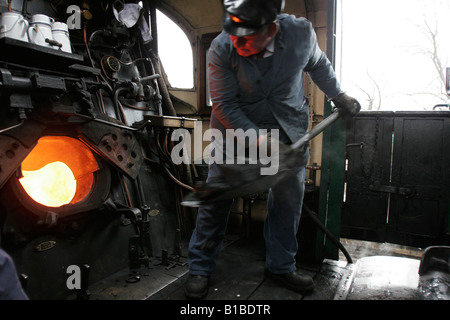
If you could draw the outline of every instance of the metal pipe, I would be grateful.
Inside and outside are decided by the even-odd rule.
[[[111,122],[111,121],[104,120],[88,116],[76,113],[75,116],[90,120],[116,127],[127,130],[134,131],[139,131],[140,129],[135,128]]]
[[[159,79],[160,77],[160,75],[159,74],[155,74],[153,75],[147,76],[139,79],[139,82],[142,82],[148,80]]]
[[[303,137],[293,144],[291,146],[292,149],[297,149],[301,147],[311,140],[312,139],[321,133],[341,117],[343,112],[338,109],[333,113],[304,135]]]
[[[11,130],[21,126],[24,124],[24,121],[19,122],[21,123],[8,127],[9,128],[0,129],[0,134],[3,133],[4,133]]]
[[[163,101],[163,106],[165,106],[163,115],[176,116],[177,116],[176,112],[172,103],[168,89],[163,77],[160,77],[156,80],[158,80],[159,88]],[[154,67],[156,72],[154,73],[158,74],[161,74],[160,64],[159,59],[155,54],[153,51],[149,51],[151,61]]]
[[[346,249],[338,239],[326,228],[318,218],[316,213],[311,210],[304,202],[303,205],[303,209],[308,215],[316,224],[327,236],[342,252],[346,258],[348,262],[348,263],[353,264],[353,261],[350,255]]]
[[[121,116],[119,102],[119,95],[122,91],[126,91],[129,89],[126,87],[120,87],[114,91],[114,107],[116,115],[116,119],[117,119],[123,122],[123,120]]]

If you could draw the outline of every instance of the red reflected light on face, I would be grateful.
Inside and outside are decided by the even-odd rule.
[[[232,42],[234,47],[237,51],[239,55],[246,57],[257,54],[264,50],[267,45],[272,39],[277,30],[277,27],[268,26],[264,26],[256,32],[250,35],[246,36],[239,37],[231,35],[230,34],[230,38]]]

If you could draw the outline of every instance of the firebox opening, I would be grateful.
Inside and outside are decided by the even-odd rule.
[[[94,173],[99,169],[98,164],[93,154],[89,148],[80,141],[74,138],[66,136],[45,136],[40,138],[36,146],[30,153],[22,163],[21,167],[23,177],[19,179],[22,186],[28,195],[36,202],[49,207],[59,207],[68,204],[75,204],[86,198],[90,193],[92,189],[94,180]]]

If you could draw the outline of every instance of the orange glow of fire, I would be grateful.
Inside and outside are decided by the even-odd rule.
[[[88,197],[92,189],[94,181],[94,174],[99,168],[96,160],[89,148],[77,139],[65,136],[46,136],[40,138],[37,144],[24,160],[21,165],[22,176],[19,181],[25,192],[36,202],[45,206],[52,207],[60,207],[67,204],[75,204],[80,202]]]
[[[63,162],[58,161],[56,162],[50,163],[38,170],[32,171],[22,171],[23,177],[19,180],[28,195],[37,202],[50,207],[58,207],[70,203],[75,195],[77,186],[77,182],[71,169]]]
[[[231,14],[230,13],[230,17],[234,22],[239,23],[243,23],[244,21],[239,18],[238,17]]]

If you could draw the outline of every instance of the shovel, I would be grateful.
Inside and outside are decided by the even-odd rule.
[[[274,157],[278,157],[279,168],[276,174],[270,175],[261,175],[261,169],[270,165],[254,164],[249,164],[246,160],[245,164],[226,164],[220,165],[221,175],[207,180],[201,183],[194,188],[194,192],[187,195],[183,200],[181,204],[188,207],[197,207],[218,201],[251,195],[265,192],[270,188],[289,175],[296,173],[296,163],[299,158],[305,151],[308,142],[321,133],[345,114],[344,110],[338,108],[329,116],[308,132],[301,139],[289,146],[280,144],[279,153]]]

